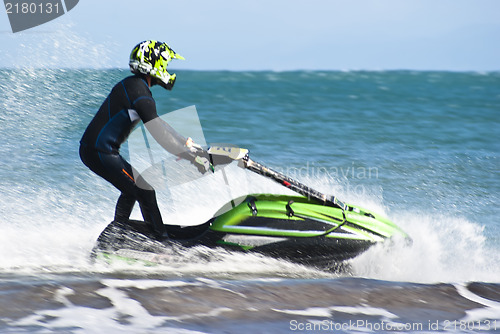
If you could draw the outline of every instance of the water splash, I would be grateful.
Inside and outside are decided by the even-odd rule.
[[[486,281],[497,282],[500,276],[499,267],[500,260],[498,253],[488,248],[484,231],[484,227],[461,217],[439,213],[428,214],[421,212],[403,212],[393,214],[393,220],[406,231],[413,238],[413,243],[410,247],[401,240],[395,240],[391,243],[377,245],[352,261],[352,267],[355,275],[376,279],[425,283],[448,282]]]
[[[74,68],[97,69],[119,67],[123,67],[123,63],[112,59],[110,50],[117,45],[110,39],[105,42],[96,42],[90,37],[76,32],[74,23],[53,22],[51,31],[29,31],[6,35],[8,47],[3,49],[0,53],[3,59],[4,67],[17,69],[28,68],[49,68],[53,69]]]

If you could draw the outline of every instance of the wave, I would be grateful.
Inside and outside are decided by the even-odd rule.
[[[222,332],[255,333],[288,333],[292,331],[377,332],[417,332],[444,331],[453,333],[467,331],[496,332],[500,326],[500,315],[499,285],[479,283],[426,285],[405,283],[393,284],[373,280],[349,278],[309,280],[296,280],[268,278],[253,280],[218,280],[199,278],[189,280],[181,279],[130,278],[126,280],[111,275],[98,278],[58,279],[55,283],[53,278],[22,281],[1,282],[2,296],[10,300],[10,307],[2,311],[0,329],[40,331],[89,332],[104,331],[108,333],[135,332],[203,333]],[[24,285],[29,285],[29,290],[19,290]]]

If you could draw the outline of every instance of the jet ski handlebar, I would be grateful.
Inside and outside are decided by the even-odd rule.
[[[210,155],[220,156],[224,156],[239,162],[239,166],[271,179],[280,184],[306,197],[318,201],[324,205],[338,207],[344,211],[350,209],[347,204],[344,203],[335,196],[328,196],[305,185],[287,176],[250,159],[249,154],[249,150],[243,148],[233,147],[212,146],[207,150]]]

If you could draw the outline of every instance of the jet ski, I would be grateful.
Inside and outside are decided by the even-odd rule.
[[[156,241],[148,225],[142,221],[132,220],[126,223],[113,222],[106,227],[99,237],[93,251],[94,256],[109,259],[113,257],[132,259],[140,253],[161,254],[168,247],[185,247],[204,246],[213,249],[223,248],[230,251],[251,252],[310,266],[321,268],[337,268],[340,263],[357,256],[375,244],[396,238],[410,240],[409,236],[395,224],[382,215],[370,212],[358,206],[344,203],[334,196],[327,196],[289,177],[250,159],[247,150],[233,147],[211,147],[208,151],[215,164],[219,161],[237,160],[242,167],[271,179],[294,191],[298,195],[252,194],[231,201],[215,214],[213,218],[203,224],[195,226],[182,226],[166,225],[169,240]]]

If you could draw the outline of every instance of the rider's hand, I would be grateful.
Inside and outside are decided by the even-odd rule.
[[[185,154],[181,155],[181,157],[186,159],[192,162],[197,168],[199,172],[203,174],[209,170],[214,172],[214,168],[210,161],[210,157],[206,150],[204,150],[201,146],[197,144],[189,137],[186,142],[186,146],[188,150]]]
[[[196,156],[193,162],[193,163],[197,168],[199,172],[203,174],[208,171],[210,170],[210,171],[214,172],[214,168],[210,162],[208,158],[200,156]]]

